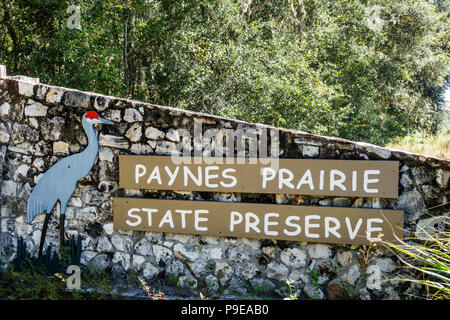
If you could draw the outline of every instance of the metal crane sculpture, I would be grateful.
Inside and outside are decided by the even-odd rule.
[[[88,139],[88,145],[82,152],[68,156],[60,160],[44,173],[34,188],[28,200],[26,220],[31,223],[36,215],[46,212],[46,214],[41,235],[38,258],[41,257],[49,220],[53,208],[57,203],[57,209],[60,215],[60,248],[62,249],[64,245],[64,229],[65,213],[68,202],[70,198],[77,186],[77,181],[84,177],[89,173],[95,162],[99,151],[99,146],[96,132],[93,126],[99,123],[112,125],[114,122],[103,118],[93,111],[89,111],[84,114],[82,120],[82,125]]]

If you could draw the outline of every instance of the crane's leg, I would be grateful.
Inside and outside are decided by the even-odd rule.
[[[42,255],[43,246],[45,241],[45,238],[48,226],[50,215],[51,214],[47,213],[46,212],[45,217],[43,228],[41,232],[41,237],[39,249],[38,259],[40,259]]]
[[[59,214],[60,218],[59,224],[60,232],[60,251],[62,255],[64,244],[64,230],[65,216],[66,215],[61,213],[61,205],[59,201],[57,204],[57,213]]]

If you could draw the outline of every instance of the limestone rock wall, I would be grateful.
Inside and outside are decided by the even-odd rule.
[[[44,216],[39,214],[30,225],[24,221],[28,196],[41,174],[62,157],[79,152],[88,144],[81,125],[81,117],[85,111],[95,110],[102,116],[117,122],[116,126],[104,126],[99,134],[100,152],[97,161],[89,175],[81,180],[69,203],[65,227],[67,234],[81,234],[83,241],[82,261],[113,275],[119,284],[127,273],[145,278],[149,284],[160,284],[198,297],[199,290],[209,297],[237,297],[286,296],[288,291],[284,283],[289,277],[303,298],[322,299],[350,298],[359,299],[406,299],[417,293],[418,287],[407,282],[392,281],[382,282],[379,287],[368,286],[367,280],[376,266],[382,281],[408,275],[397,258],[387,248],[321,244],[236,238],[222,238],[113,230],[112,217],[112,198],[120,196],[242,202],[260,202],[308,205],[405,209],[405,235],[427,224],[431,219],[449,214],[449,191],[450,161],[438,159],[341,139],[312,135],[302,132],[278,129],[280,157],[293,158],[400,160],[399,199],[296,196],[281,194],[230,194],[203,192],[175,192],[148,190],[126,190],[118,188],[118,154],[168,154],[180,139],[179,130],[184,128],[192,133],[194,120],[202,122],[204,131],[209,128],[249,130],[268,127],[224,118],[31,82],[24,79],[7,78],[0,81],[0,154],[1,258],[5,261],[14,258],[18,237],[23,237],[33,255],[37,254]],[[58,247],[58,218],[52,215],[47,236],[47,245]],[[433,226],[442,227],[437,219]]]

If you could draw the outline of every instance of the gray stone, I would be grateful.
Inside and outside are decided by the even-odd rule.
[[[123,235],[124,242],[125,246],[127,252],[132,253],[133,249],[133,240],[130,234],[132,234],[132,231],[126,231],[127,233],[127,235]]]
[[[97,220],[98,218],[97,208],[93,206],[89,207],[87,207],[76,211],[76,218],[80,220],[84,220],[93,222]]]
[[[100,161],[104,161],[113,162],[114,160],[114,154],[112,150],[110,148],[106,147],[100,147],[99,154],[99,159]]]
[[[400,183],[405,189],[408,189],[413,187],[413,182],[411,178],[407,172],[404,172],[406,173],[401,174]]]
[[[15,197],[18,186],[19,185],[15,182],[11,180],[5,180],[7,181],[3,181],[1,189],[1,194],[3,197],[7,196],[11,197]]]
[[[26,178],[27,180],[27,175],[30,169],[30,166],[26,164],[21,164],[14,173],[14,180],[20,182],[25,182]]]
[[[288,248],[281,252],[280,257],[280,259],[287,267],[292,268],[300,268],[305,266],[307,262],[307,255],[305,251],[297,248]]]
[[[222,255],[223,251],[222,248],[218,247],[214,248],[211,248],[209,251],[209,259],[215,260],[219,260],[222,259]]]
[[[45,140],[57,141],[60,140],[62,131],[64,127],[65,123],[65,122],[64,118],[60,117],[53,117],[55,118],[47,119],[41,123],[41,133],[42,133]]]
[[[63,104],[64,104],[70,107],[77,107],[88,108],[89,106],[90,100],[90,96],[87,94],[83,92],[73,90],[75,91],[66,91],[64,98]]]
[[[46,102],[49,104],[57,104],[61,103],[62,98],[64,93],[64,89],[62,88],[50,87],[46,94]]]
[[[252,262],[253,263],[249,263],[244,266],[241,272],[241,274],[244,278],[245,280],[249,280],[251,279],[259,273],[260,271],[259,267],[254,263]]]
[[[275,259],[277,258],[279,251],[277,247],[273,246],[266,246],[268,247],[263,247],[263,253],[270,257],[270,258]]]
[[[423,168],[413,167],[411,170],[412,175],[416,184],[417,185],[421,185],[430,182],[431,180],[430,176],[429,176]]]
[[[430,185],[422,185],[422,190],[426,197],[426,198],[430,199],[434,199],[438,198],[440,193],[438,188],[434,187]]]
[[[68,205],[71,206],[79,208],[81,208],[83,205],[81,198],[77,197],[71,197],[69,200]]]
[[[342,252],[339,252],[337,255],[337,260],[342,267],[346,267],[350,265],[353,261],[353,255],[351,251],[346,251]]]
[[[315,286],[307,284],[303,289],[304,292],[309,298],[317,300],[323,300],[325,295],[321,289]]]
[[[164,132],[161,131],[155,128],[151,127],[147,127],[145,131],[145,136],[149,139],[154,140],[158,140],[163,139],[165,135]]]
[[[106,236],[101,236],[103,237],[100,237],[97,243],[97,251],[100,252],[114,252],[114,248],[110,241]]]
[[[319,205],[324,206],[331,206],[333,201],[331,200],[333,199],[323,199],[318,201]]]
[[[352,286],[355,286],[361,274],[359,267],[355,264],[350,267],[349,268],[346,273],[343,274],[341,278],[342,280]]]
[[[380,270],[381,271],[385,273],[392,273],[395,269],[396,268],[394,263],[392,259],[388,258],[376,258],[374,262],[375,262],[375,264]]]
[[[61,141],[57,141],[53,143],[53,153],[57,155],[68,155],[69,153],[69,144],[65,142]]]
[[[294,143],[297,144],[303,144],[303,145],[307,144],[307,145],[319,147],[324,145],[324,142],[317,140],[315,140],[303,137],[295,137],[294,139]]]
[[[115,249],[124,252],[125,250],[125,245],[124,240],[121,235],[117,234],[116,234],[111,237],[111,242]]]
[[[32,165],[41,172],[45,170],[45,163],[43,159],[43,158],[38,157],[34,160]]]
[[[437,172],[436,177],[436,181],[440,187],[445,188],[446,188],[450,177],[450,171],[441,169],[438,169]]]
[[[109,97],[103,96],[97,96],[95,99],[94,104],[94,108],[99,111],[102,111],[106,109],[109,105],[111,99]]]
[[[166,135],[166,138],[171,141],[176,142],[180,142],[180,135],[178,130],[176,129],[169,129],[169,130]]]
[[[170,141],[162,141],[156,145],[155,152],[157,154],[176,155],[181,155],[181,152],[177,149],[177,145],[174,143]]]
[[[171,261],[169,265],[166,269],[166,273],[169,274],[174,275],[172,276],[178,277],[185,274],[185,267],[184,263],[177,259],[175,259]]]
[[[98,269],[99,270],[105,270],[110,264],[110,262],[107,255],[105,254],[99,254],[96,256],[90,261],[94,268]]]
[[[249,246],[254,250],[259,250],[261,246],[261,242],[259,240],[255,239],[241,238],[243,239],[241,239],[243,243]]]
[[[41,100],[45,99],[45,96],[48,88],[47,87],[42,85],[38,85],[37,87],[36,94],[36,98]]]
[[[379,157],[383,159],[389,159],[391,156],[391,151],[390,151],[387,149],[375,146],[367,146],[366,148],[367,152],[376,154]]]
[[[304,157],[311,157],[309,158],[317,157],[319,154],[319,148],[315,146],[304,145],[302,153]]]
[[[243,281],[238,278],[235,278],[235,277],[231,279],[229,286],[225,292],[225,294],[230,295],[237,295],[240,297],[244,296],[248,294],[246,287]]]
[[[228,202],[239,202],[241,201],[241,197],[238,195],[234,193],[218,193],[214,194],[214,199],[215,201]]]
[[[168,240],[172,240],[177,241],[184,243],[189,243],[194,241],[194,237],[193,235],[179,234],[174,234],[168,233],[165,238]]]
[[[8,115],[11,109],[11,105],[7,102],[4,102],[4,103],[0,105],[0,116],[4,115]]]
[[[152,263],[148,262],[147,262],[144,267],[143,270],[143,276],[146,278],[152,278],[156,276],[160,273],[160,270],[155,266]]]
[[[142,115],[140,114],[138,110],[129,108],[125,110],[124,120],[129,123],[142,121],[143,119]]]
[[[287,280],[289,274],[289,270],[285,265],[272,261],[267,265],[266,273],[268,278],[277,280],[283,282]]]
[[[400,296],[398,294],[395,290],[395,289],[391,287],[387,287],[385,290],[385,291],[387,295],[386,300],[391,300],[389,301],[396,300],[400,300]]]
[[[151,154],[153,153],[153,149],[152,148],[149,144],[137,143],[131,145],[130,151],[134,154],[140,155]]]
[[[120,122],[122,120],[121,115],[121,111],[119,110],[110,110],[109,115],[109,119],[110,119],[115,122]]]
[[[113,232],[114,231],[113,227],[113,223],[105,223],[107,224],[103,224],[103,228],[104,232],[108,235],[111,235]]]
[[[231,278],[233,274],[233,271],[230,265],[224,262],[216,262],[215,267],[215,274],[219,280],[222,285],[225,285]]]
[[[333,199],[333,206],[338,207],[350,207],[352,204],[352,200],[349,198],[342,197],[338,197]]]
[[[139,141],[141,139],[142,135],[142,126],[138,123],[134,123],[128,130],[125,135],[130,141],[135,142]]]
[[[131,264],[131,256],[128,254],[127,254],[120,252],[115,252],[113,257],[112,259],[112,263],[116,264],[120,264],[125,271],[126,271],[130,268]]]
[[[85,264],[91,261],[97,254],[97,252],[93,251],[83,250],[81,253],[80,262],[84,264]],[[39,235],[40,237],[40,233],[39,231]]]
[[[191,275],[186,275],[184,276],[183,276],[178,279],[178,283],[181,287],[193,289],[197,287],[197,280]]]
[[[383,208],[383,206],[384,200],[383,200],[379,198],[368,198],[366,202],[363,206],[365,208],[373,208],[378,209]]]
[[[31,127],[35,129],[38,129],[39,127],[39,123],[36,118],[28,118],[28,122]]]
[[[129,142],[124,138],[119,136],[111,135],[100,133],[99,138],[99,145],[102,146],[114,148],[123,149],[128,149],[129,145]]]
[[[14,146],[10,146],[8,147],[9,151],[14,152],[21,154],[29,155],[31,151],[34,155],[31,144],[26,142]],[[43,155],[41,154],[34,154],[36,155]]]
[[[250,254],[249,250],[247,250],[245,246],[240,245],[238,246],[234,246],[229,249],[228,248],[227,256],[228,260],[237,262],[241,262],[250,260]]]
[[[10,139],[10,135],[7,131],[6,126],[2,123],[0,123],[0,143],[5,144],[7,144],[8,143]]]
[[[214,276],[213,275],[209,275],[205,278],[205,282],[206,284],[208,289],[208,293],[212,294],[217,292],[218,291],[220,287],[218,279]]]
[[[314,244],[309,246],[309,255],[314,259],[328,259],[331,255],[331,253],[330,246],[322,244]]]
[[[34,100],[29,100],[28,103],[30,104],[25,107],[25,116],[30,117],[44,117],[47,115],[47,111],[48,107],[38,102],[32,101]]]
[[[143,238],[135,244],[134,249],[134,251],[140,255],[144,256],[148,256],[152,255],[152,244],[145,238]]]
[[[188,265],[190,270],[196,278],[203,278],[208,272],[208,268],[207,261],[200,259],[197,260],[193,262],[187,262]]]
[[[171,250],[167,248],[160,245],[153,245],[153,251],[155,258],[156,262],[158,265],[163,267],[163,266],[167,265],[167,264],[173,256],[173,254]]]
[[[400,209],[405,211],[410,217],[410,219],[415,220],[421,216],[426,212],[425,205],[424,201],[421,195],[418,191],[414,189],[415,190],[404,192],[399,196],[396,209]]]
[[[448,217],[444,216],[436,216],[428,218],[419,220],[416,227],[415,233],[415,237],[421,239],[425,239],[430,240],[431,237],[435,237],[437,232],[442,234],[445,230],[447,224],[448,226]]]
[[[29,149],[31,149],[31,153],[36,156],[46,156],[50,153],[51,149],[49,145],[49,144],[44,141],[39,141],[31,147],[30,145]]]
[[[18,90],[19,94],[28,97],[32,97],[34,93],[33,91],[34,85],[34,83],[23,81],[18,81]]]
[[[173,251],[174,253],[177,258],[184,260],[190,261],[194,261],[198,259],[199,257],[199,253],[193,250],[188,250],[183,244],[179,243],[178,243],[174,246]]]
[[[33,129],[27,125],[22,124],[18,123],[14,123],[13,126],[12,139],[14,144],[18,145],[19,144],[26,141],[31,142],[37,142],[39,139],[39,133],[37,130]]]
[[[132,258],[132,265],[134,270],[140,270],[142,267],[145,261],[145,258],[143,256],[137,255],[133,255]]]

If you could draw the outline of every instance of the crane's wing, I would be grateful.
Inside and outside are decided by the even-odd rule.
[[[58,200],[55,194],[50,192],[45,188],[47,179],[43,179],[43,175],[33,190],[28,200],[27,209],[26,219],[28,223],[31,223],[34,219],[35,216],[41,213],[50,213],[57,200]]]
[[[55,164],[43,174],[34,188],[28,200],[26,220],[29,224],[33,221],[35,216],[41,213],[45,213],[50,214],[54,206],[58,200],[61,202],[61,213],[64,214],[67,203],[75,189],[79,177],[71,171],[77,171],[77,165],[80,161],[78,160],[79,154],[76,154],[62,159]],[[66,170],[72,168],[76,170],[70,171]]]

